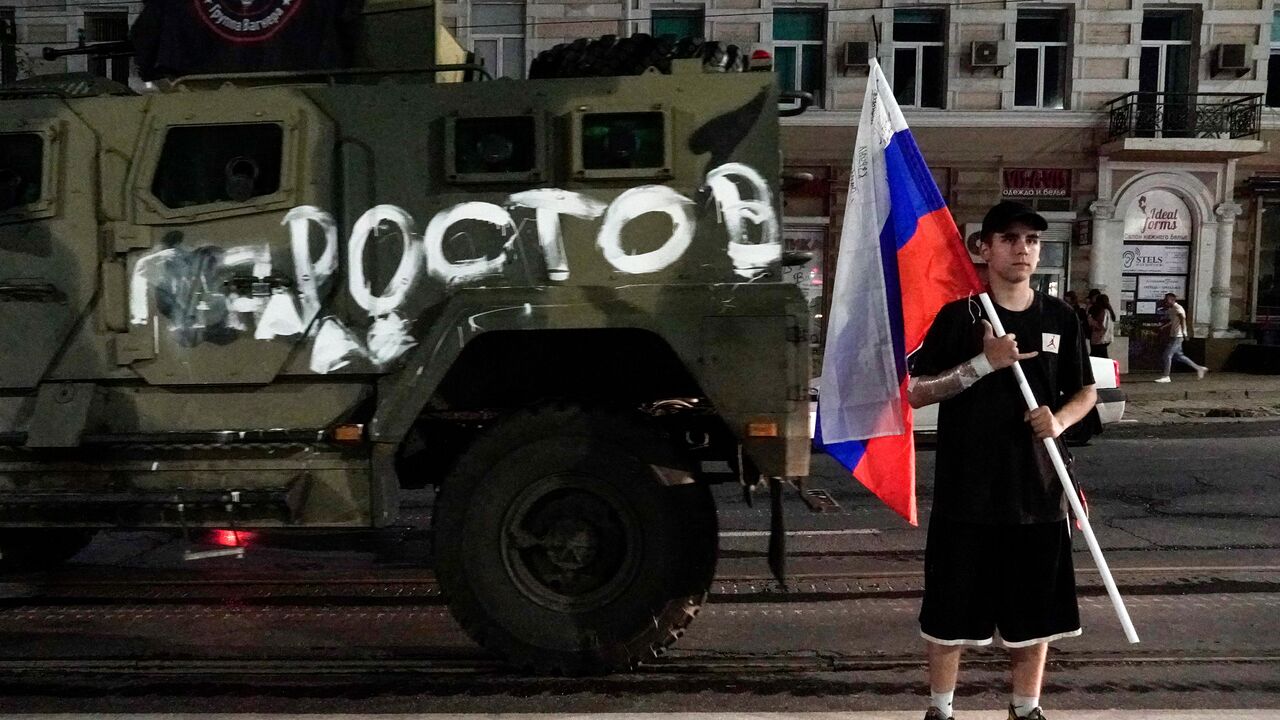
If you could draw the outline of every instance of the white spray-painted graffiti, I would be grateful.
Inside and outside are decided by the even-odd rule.
[[[354,223],[346,248],[347,290],[353,302],[369,315],[370,324],[363,340],[335,315],[324,316],[315,328],[310,367],[317,374],[335,371],[363,358],[381,369],[415,345],[410,322],[399,314],[424,275],[448,288],[502,274],[521,233],[511,210],[533,210],[538,244],[550,282],[564,282],[571,277],[561,227],[562,216],[601,221],[595,241],[603,257],[618,273],[639,274],[658,272],[678,261],[691,245],[696,232],[695,202],[666,186],[650,185],[628,189],[607,204],[576,192],[558,189],[533,189],[509,195],[506,207],[488,202],[463,202],[437,213],[418,236],[414,218],[402,208],[382,204],[369,209]],[[206,246],[191,250],[173,246],[146,254],[134,263],[130,288],[130,320],[135,325],[149,325],[154,310],[167,318],[181,345],[231,341],[248,329],[251,315],[256,340],[304,334],[322,312],[329,284],[339,270],[338,226],[331,214],[313,206],[299,206],[288,212],[281,223],[288,227],[293,276],[275,275],[269,243],[223,249]],[[730,162],[707,173],[705,185],[728,237],[727,252],[737,276],[755,279],[781,257],[779,224],[767,183],[754,168]],[[495,255],[456,260],[447,258],[446,242],[449,231],[463,221],[481,222],[496,229],[505,242]],[[364,268],[369,237],[380,227],[395,227],[401,239],[401,255],[393,275],[376,294]],[[672,230],[662,245],[647,252],[628,255],[622,235],[627,224],[649,212],[669,215]],[[318,229],[323,250],[314,258],[311,237]]]

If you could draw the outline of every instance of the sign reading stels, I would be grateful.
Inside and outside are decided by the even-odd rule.
[[[1056,168],[1005,168],[1003,172],[1003,197],[1069,197],[1071,182],[1071,170]]]

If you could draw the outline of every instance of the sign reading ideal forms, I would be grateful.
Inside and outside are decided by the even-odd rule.
[[[1190,213],[1185,202],[1172,193],[1162,190],[1151,190],[1141,195],[1127,210],[1124,221],[1124,243],[1189,243],[1191,239],[1191,220]]]

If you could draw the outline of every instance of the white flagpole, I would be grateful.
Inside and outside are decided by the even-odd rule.
[[[1074,514],[1078,519],[1092,557],[1099,571],[1129,643],[1136,644],[1139,640],[1119,593],[1071,480],[1056,442],[1053,438],[1045,438],[1043,441]],[[1012,366],[1018,385],[1029,409],[1033,410],[1039,407],[1019,362],[1015,362]],[[1005,332],[989,295],[984,292],[979,297],[996,336],[1004,336]]]

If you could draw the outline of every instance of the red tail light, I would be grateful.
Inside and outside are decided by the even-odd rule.
[[[219,529],[221,530],[214,530],[211,534],[212,543],[218,545],[226,547],[246,547],[255,534],[248,531],[242,531]]]
[[[1119,389],[1121,382],[1121,378],[1120,365],[1118,360],[1112,360],[1114,370],[1115,378],[1115,387]]]

